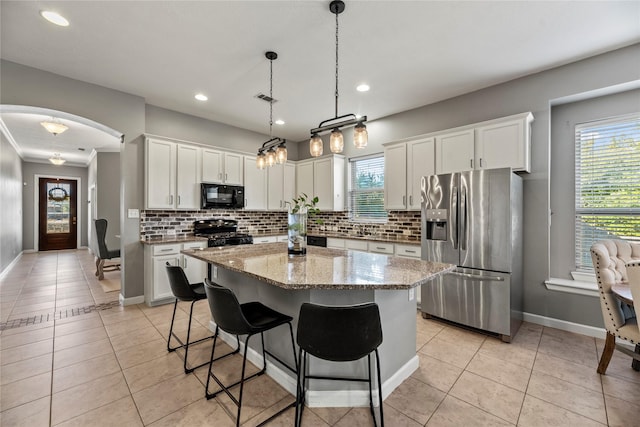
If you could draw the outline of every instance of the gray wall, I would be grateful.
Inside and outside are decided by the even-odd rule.
[[[111,249],[119,247],[121,240],[115,236],[120,234],[120,188],[119,184],[120,170],[120,153],[97,153],[97,179],[96,183],[97,197],[97,218],[103,218],[108,221],[108,225],[106,241],[107,246]]]
[[[22,209],[23,187],[23,180],[22,161],[13,147],[1,132],[0,135],[0,193],[2,197],[0,204],[0,273],[22,252],[23,240]]]
[[[145,124],[147,133],[229,149],[247,153],[257,154],[257,150],[263,143],[269,139],[267,135],[188,115],[150,105],[146,106],[146,119]],[[297,160],[298,150],[296,143],[289,143],[287,148],[289,160]]]
[[[364,150],[356,150],[351,143],[346,142],[344,154],[348,157],[383,152],[383,143],[413,136],[528,111],[533,113],[535,120],[532,125],[531,174],[524,174],[524,308],[526,312],[593,326],[602,326],[601,313],[596,298],[549,291],[545,287],[543,282],[549,278],[549,241],[550,131],[551,105],[558,99],[640,80],[640,43],[628,47],[450,99],[373,121],[368,123],[369,143]],[[308,140],[299,142],[299,158],[309,158]],[[350,134],[345,133],[345,141],[350,141]],[[326,143],[325,154],[329,151]],[[564,196],[572,197],[572,193]]]
[[[37,214],[38,204],[34,201],[35,194],[38,190],[38,184],[35,180],[35,176],[57,178],[73,178],[77,179],[79,184],[78,189],[80,198],[78,202],[79,216],[77,223],[78,228],[77,232],[80,239],[80,247],[88,247],[87,222],[87,200],[88,170],[86,167],[64,166],[57,166],[49,164],[30,162],[22,162],[24,187],[23,193],[22,204],[23,216],[22,220],[23,234],[23,250],[31,250],[35,249],[35,235],[37,228],[35,229],[34,222],[37,218]]]
[[[575,239],[574,229],[575,183],[574,165],[575,145],[575,126],[578,124],[627,114],[640,112],[640,90],[632,90],[622,93],[599,97],[583,101],[564,104],[552,107],[551,114],[552,119],[551,124],[550,172],[552,185],[550,191],[551,208],[550,261],[550,272],[552,278],[571,279],[570,271],[575,271],[575,259],[574,255]]]

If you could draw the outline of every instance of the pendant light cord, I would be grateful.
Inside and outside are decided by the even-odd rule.
[[[335,117],[338,117],[338,96],[339,98],[338,83],[339,77],[338,68],[339,54],[338,56],[339,38],[339,30],[338,17],[339,13],[337,12],[335,13],[336,21],[336,32],[335,41],[336,39],[335,60],[336,65],[335,76],[336,83],[335,92]]]
[[[270,91],[269,95],[270,99],[269,104],[270,102],[270,108],[269,129],[269,134],[270,140],[272,137],[272,128],[273,122],[272,118],[273,102],[273,61],[274,60],[270,59]]]

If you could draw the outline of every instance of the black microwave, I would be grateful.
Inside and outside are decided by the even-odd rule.
[[[206,209],[230,209],[243,208],[245,199],[244,188],[243,186],[237,186],[217,184],[201,183],[201,208]]]

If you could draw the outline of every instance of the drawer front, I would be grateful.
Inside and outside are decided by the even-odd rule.
[[[394,254],[394,244],[375,242],[369,242],[368,247],[369,252],[377,253],[390,254]]]
[[[188,243],[184,243],[183,245],[183,249],[188,249],[205,248],[207,247],[207,243],[205,242],[190,242]]]
[[[346,240],[346,241],[345,245],[346,249],[356,250],[363,251],[367,251],[368,249],[368,244],[366,241],[354,240]]]
[[[288,241],[288,237],[287,235],[283,235],[281,236],[277,236],[276,239],[277,242],[286,242]]]
[[[345,241],[344,239],[334,238],[327,238],[327,248],[344,249],[345,247]]]
[[[395,244],[396,252],[397,256],[414,258],[421,259],[421,247],[416,245],[407,245]]]
[[[180,250],[181,245],[179,244],[172,244],[168,245],[154,245],[153,248],[153,255],[156,256],[163,255],[178,254]]]
[[[253,238],[253,242],[254,244],[271,243],[277,242],[277,236],[268,236],[264,237],[255,237]]]

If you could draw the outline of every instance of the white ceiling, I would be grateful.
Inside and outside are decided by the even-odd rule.
[[[309,130],[334,115],[335,19],[326,0],[260,1],[1,1],[1,58],[144,97],[146,103],[268,134],[269,104],[254,97],[259,93],[269,94],[269,62],[263,55],[268,50],[276,51],[280,57],[274,62],[274,119],[282,118],[287,124],[274,127],[274,135],[297,141],[308,138]],[[346,11],[340,15],[340,80],[339,115],[348,113],[365,114],[372,120],[435,102],[639,42],[640,38],[640,1],[394,1],[346,1]],[[40,18],[39,10],[55,10],[70,20],[70,27],[57,27]],[[15,118],[1,116],[19,144],[29,146],[31,135],[22,127],[11,128]],[[354,87],[364,81],[372,87],[368,93],[358,93]],[[203,104],[192,97],[200,91],[210,98]],[[55,137],[60,140],[73,136],[71,130]]]

